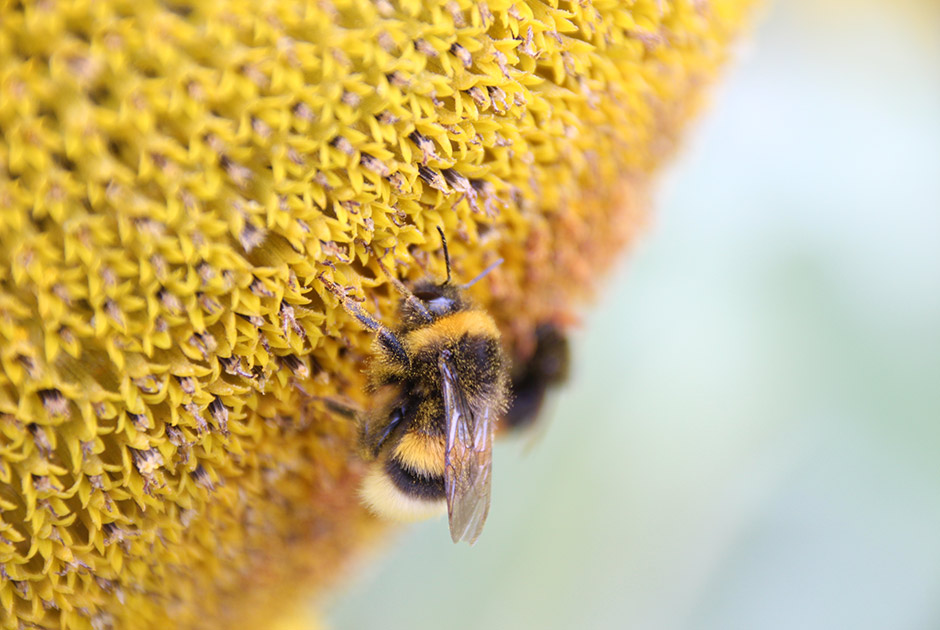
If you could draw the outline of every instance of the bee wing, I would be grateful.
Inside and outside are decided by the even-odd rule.
[[[492,444],[494,424],[493,410],[486,406],[476,415],[471,409],[456,377],[456,370],[448,352],[443,352],[439,361],[439,368],[441,373],[446,426],[446,443],[444,481],[451,535],[454,542],[467,541],[472,545],[481,533],[489,508],[491,489]]]

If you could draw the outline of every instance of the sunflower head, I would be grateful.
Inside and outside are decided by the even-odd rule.
[[[362,469],[355,454],[355,427],[322,404],[322,397],[344,396],[365,405],[363,371],[372,338],[339,306],[323,280],[342,286],[382,321],[393,321],[398,297],[377,265],[378,258],[405,281],[444,276],[437,226],[447,233],[455,277],[471,278],[499,256],[506,262],[470,291],[496,320],[511,355],[530,353],[538,323],[566,321],[640,223],[650,179],[699,101],[747,12],[747,0],[696,1],[386,0],[173,2],[104,0],[93,2],[9,2],[0,7],[0,628],[204,628],[265,623],[289,601],[336,580],[354,553],[383,529],[356,497]]]

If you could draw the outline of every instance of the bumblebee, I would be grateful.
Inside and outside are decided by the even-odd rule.
[[[379,266],[402,297],[399,307],[399,325],[393,329],[378,322],[339,286],[320,276],[326,288],[337,297],[343,309],[376,335],[369,375],[372,405],[361,417],[360,450],[370,466],[361,486],[362,500],[378,515],[397,520],[417,520],[447,511],[452,540],[474,543],[482,531],[490,504],[492,444],[495,422],[508,408],[510,371],[500,343],[500,333],[492,317],[469,301],[464,292],[502,261],[493,264],[467,285],[452,286],[449,255],[443,232],[439,228],[448,277],[442,284],[424,280],[410,289],[392,275],[377,256]]]
[[[531,427],[538,415],[548,390],[561,384],[567,380],[570,360],[570,353],[568,339],[560,327],[552,323],[545,323],[536,327],[536,344],[534,352],[527,360],[514,362],[511,386],[513,397],[512,404],[504,419],[504,428],[511,430],[519,430]]]

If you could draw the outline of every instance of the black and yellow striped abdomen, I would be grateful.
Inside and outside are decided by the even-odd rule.
[[[364,452],[373,462],[361,490],[365,502],[378,514],[399,520],[415,520],[445,511],[444,490],[445,443],[446,423],[439,360],[441,353],[446,350],[454,360],[462,392],[472,409],[487,407],[503,410],[506,406],[506,364],[500,343],[499,330],[486,312],[455,305],[459,310],[443,314],[422,326],[413,326],[399,334],[410,364],[402,365],[391,356],[382,356],[381,348],[372,372],[376,404],[365,422],[362,437]]]

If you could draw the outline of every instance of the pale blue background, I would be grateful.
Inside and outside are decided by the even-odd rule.
[[[576,377],[551,408],[549,430],[527,454],[521,443],[500,445],[495,452],[495,492],[488,526],[475,549],[451,544],[444,520],[416,525],[334,601],[328,621],[336,629],[504,628],[673,630],[940,629],[940,7],[937,2],[798,1],[771,6],[714,97],[714,103],[664,182],[653,227],[612,280],[576,341]]]

